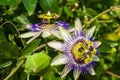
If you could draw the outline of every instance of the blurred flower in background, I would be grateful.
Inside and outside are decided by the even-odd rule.
[[[38,23],[26,25],[26,28],[30,30],[30,32],[25,33],[21,34],[21,36],[19,37],[23,38],[30,38],[29,41],[28,39],[27,44],[34,40],[36,38],[42,33],[42,37],[44,38],[50,36],[51,34],[55,36],[60,39],[61,39],[61,37],[58,31],[58,26],[60,26],[66,29],[69,29],[69,24],[62,21],[52,22],[54,23],[50,22],[50,19],[54,18],[58,18],[54,16],[56,16],[57,15],[53,16],[49,11],[46,15],[44,14],[37,17],[42,18],[42,22],[40,23]],[[32,37],[31,39],[30,37]]]

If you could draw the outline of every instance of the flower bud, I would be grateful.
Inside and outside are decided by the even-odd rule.
[[[49,67],[50,61],[50,57],[45,54],[43,53],[45,52],[42,52],[38,53],[31,55],[28,56],[26,61],[25,64],[25,72],[29,74],[36,74],[41,71]]]

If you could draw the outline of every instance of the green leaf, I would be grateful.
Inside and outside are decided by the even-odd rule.
[[[27,74],[23,71],[21,71],[20,74],[20,79],[18,80],[26,80],[26,78]]]
[[[17,3],[17,0],[0,0],[0,5],[13,5]]]
[[[1,58],[13,58],[13,59],[18,57],[19,55],[19,53],[18,55],[19,51],[16,45],[13,44],[9,42],[5,41],[1,41],[0,44],[0,54]]]
[[[21,51],[21,55],[23,56],[27,56],[31,54],[31,53],[35,51],[35,49],[39,44],[41,40],[39,39],[37,39],[33,41],[29,44]]]
[[[99,51],[102,52],[106,52],[111,50],[112,48],[110,45],[104,42],[101,43],[103,44],[99,47]]]
[[[105,35],[105,39],[112,41],[118,41],[119,40],[119,36],[116,35],[118,34],[111,32],[113,33],[107,33],[103,35]]]
[[[14,21],[17,21],[18,23],[25,24],[30,24],[30,22],[26,16],[22,14],[22,15],[19,16],[14,18]]]
[[[64,11],[67,16],[74,17],[74,16],[71,10],[66,6],[64,7]]]
[[[87,8],[87,11],[90,15],[95,16],[97,15],[97,13],[94,9],[90,8]]]
[[[37,0],[23,0],[23,3],[25,7],[29,14],[30,15],[32,15],[35,9],[37,4]]]
[[[39,52],[41,53],[36,53],[32,55],[29,55],[27,58],[25,65],[25,72],[29,74],[34,74],[38,73],[38,72],[43,70],[49,67],[50,63],[50,57],[45,54],[44,52]]]
[[[58,13],[58,5],[56,0],[39,0],[40,4],[40,5],[45,12],[46,10],[46,12],[50,10],[52,12]]]
[[[62,7],[58,9],[58,15],[61,16],[63,11],[63,8]]]
[[[9,61],[5,63],[0,65],[0,69],[6,68],[7,67],[11,65],[12,63],[12,61]]]
[[[3,31],[1,29],[0,31],[0,42],[3,41],[7,41]]]
[[[68,6],[73,6],[80,1],[74,0],[68,0],[66,4]]]

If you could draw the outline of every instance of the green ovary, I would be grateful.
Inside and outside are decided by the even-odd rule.
[[[76,42],[72,48],[72,53],[76,62],[81,63],[81,62],[88,63],[92,61],[93,61],[93,59],[97,51],[96,49],[92,47],[94,43],[88,40],[84,41],[86,42],[79,42],[81,41]]]

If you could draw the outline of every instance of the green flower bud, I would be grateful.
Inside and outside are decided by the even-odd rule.
[[[41,71],[49,67],[50,61],[50,57],[45,54],[43,53],[45,52],[41,52],[39,53],[38,53],[31,55],[28,56],[25,64],[25,72],[29,74],[36,74]]]

